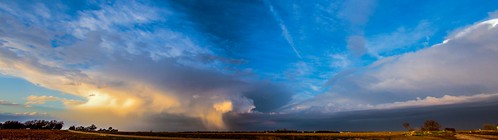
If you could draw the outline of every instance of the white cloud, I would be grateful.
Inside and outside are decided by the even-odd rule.
[[[116,25],[121,26],[132,26],[135,24],[145,24],[149,22],[158,21],[162,20],[161,16],[158,15],[158,13],[165,13],[159,9],[149,6],[133,1],[129,1],[126,6],[118,1],[117,4],[111,5],[104,4],[100,5],[102,9],[96,10],[91,10],[80,12],[80,18],[73,22],[69,23],[69,25],[74,28],[69,28],[77,37],[81,38],[85,38],[86,34],[91,31],[102,30],[114,30]],[[170,15],[163,15],[166,16],[172,16]]]
[[[9,106],[20,106],[20,104],[15,103],[3,100],[0,100],[0,105]]]
[[[331,67],[336,68],[347,68],[350,64],[351,63],[350,60],[349,60],[347,55],[339,54],[334,54],[329,56],[333,59],[332,60]]]
[[[37,112],[23,112],[21,113],[14,113],[14,115],[19,116],[46,116],[49,114],[45,112],[41,113]]]
[[[438,44],[429,48],[418,52],[405,54],[390,62],[385,63],[367,74],[381,81],[379,81],[368,86],[372,89],[394,90],[413,89],[429,89],[451,87],[464,87],[475,86],[481,88],[492,88],[498,84],[497,76],[495,72],[498,70],[498,62],[496,61],[498,52],[498,42],[495,38],[498,34],[498,29],[487,23],[493,20],[489,20],[470,27],[462,31],[455,36],[448,39],[447,43]]]
[[[484,101],[492,99],[497,99],[498,97],[498,93],[493,93],[495,94],[478,94],[466,96],[465,95],[461,96],[459,96],[445,95],[439,98],[430,96],[425,97],[424,99],[418,98],[414,100],[410,100],[406,101],[389,103],[373,105],[368,104],[366,105],[359,105],[358,108],[361,109],[393,109],[397,108],[416,107],[421,107],[439,105],[446,105],[464,103],[468,103]]]
[[[486,21],[474,24],[449,36],[445,42],[416,52],[403,54],[398,56],[386,57],[379,60],[366,68],[357,70],[353,73],[349,73],[345,76],[339,79],[334,77],[331,81],[332,86],[329,92],[291,107],[290,110],[312,110],[330,112],[348,110],[353,110],[373,108],[390,108],[428,105],[451,104],[473,102],[496,98],[487,98],[496,96],[496,94],[482,94],[485,93],[494,93],[498,92],[498,52],[498,27],[493,25],[497,19],[491,19]],[[413,100],[409,100],[418,97],[426,97],[425,99]],[[446,103],[434,103],[441,101]]]

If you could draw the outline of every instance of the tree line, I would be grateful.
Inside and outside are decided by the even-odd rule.
[[[422,131],[439,131],[442,126],[437,121],[433,120],[426,120],[423,124],[421,128],[419,129]],[[406,122],[404,124],[403,122],[403,127],[405,128],[409,131],[414,131],[415,129],[411,127],[410,123]],[[443,130],[451,132],[455,132],[457,131],[453,128],[446,128]]]
[[[86,127],[82,126],[76,126],[78,127],[74,126],[75,125],[69,127],[69,130],[82,131],[98,131],[113,132],[117,132],[118,130],[111,127],[107,128],[108,129],[102,128],[101,128],[97,130],[97,126],[93,124],[91,125]]]
[[[63,128],[64,122],[62,121],[53,120],[49,121],[45,120],[31,120],[23,123],[18,121],[6,121],[2,123],[0,123],[0,129],[38,129],[55,130],[59,130]]]
[[[439,131],[441,127],[441,125],[436,121],[432,120],[428,120],[426,121],[425,121],[420,129],[422,131]],[[490,123],[485,123],[487,124],[484,124],[482,129],[485,130],[498,130],[498,125]],[[402,124],[404,128],[405,128],[409,131],[415,131],[415,129],[411,127],[410,123],[406,122]],[[454,132],[457,131],[453,128],[445,128],[444,130],[447,131]]]

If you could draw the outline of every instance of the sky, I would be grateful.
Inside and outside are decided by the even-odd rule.
[[[408,122],[417,128],[424,120],[435,119],[445,127],[454,127],[458,129],[478,129],[485,123],[497,123],[498,77],[498,6],[494,0],[443,0],[437,1],[427,0],[228,0],[102,1],[98,0],[82,1],[16,1],[0,0],[0,120],[56,119],[65,121],[67,125],[85,125],[94,124],[105,128],[109,126],[122,130],[185,131],[210,130],[216,131],[237,130],[273,130],[278,129],[364,131],[403,130],[402,123]]]

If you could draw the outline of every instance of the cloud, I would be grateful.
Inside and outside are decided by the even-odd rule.
[[[489,17],[492,18],[498,18],[498,11],[496,11],[488,13]]]
[[[347,56],[348,55],[340,54],[334,54],[329,56],[332,58],[332,62],[330,66],[336,68],[347,68],[351,63]]]
[[[367,1],[361,0],[349,0],[351,1],[346,1],[343,3],[339,13],[338,16],[341,17],[351,23],[351,26],[361,26],[365,25],[368,21],[369,17],[373,12],[376,6],[376,1],[374,0],[365,0]]]
[[[15,107],[29,108],[32,106],[28,105],[25,105],[12,102],[3,100],[0,100],[0,106]]]
[[[269,82],[262,82],[246,76],[251,74],[234,72],[226,68],[228,64],[205,46],[213,45],[192,27],[182,25],[182,29],[178,29],[176,24],[168,21],[185,21],[180,13],[170,12],[168,8],[158,8],[149,3],[134,2],[126,3],[117,2],[110,4],[100,4],[98,9],[89,9],[80,11],[66,20],[53,21],[53,25],[43,25],[48,20],[41,16],[29,21],[30,25],[25,25],[21,19],[31,13],[19,14],[0,13],[2,19],[0,29],[0,39],[3,40],[0,49],[0,73],[21,78],[40,86],[81,97],[82,101],[52,96],[29,96],[27,104],[41,104],[51,101],[63,102],[67,110],[50,114],[71,121],[84,123],[99,123],[118,127],[122,129],[136,130],[135,127],[146,128],[144,122],[153,120],[154,116],[182,116],[199,120],[203,125],[191,126],[199,129],[220,130],[228,129],[223,121],[223,114],[230,112],[247,113],[254,111],[271,111],[277,109],[287,103],[292,95],[280,85]],[[56,45],[50,42],[64,42]],[[220,58],[207,60],[204,58]]]
[[[335,77],[331,79],[331,88],[329,92],[315,97],[309,100],[302,102],[287,110],[302,111],[333,112],[349,110],[368,109],[368,106],[357,106],[360,105],[374,105],[374,108],[391,108],[400,107],[419,106],[423,104],[432,105],[438,105],[432,101],[445,101],[452,104],[467,102],[477,102],[483,99],[493,100],[495,98],[485,98],[495,95],[486,93],[494,93],[498,92],[498,60],[498,40],[495,39],[498,34],[497,19],[489,19],[453,33],[444,42],[419,51],[390,57],[386,57],[365,68],[356,70],[352,73],[346,73],[338,78]],[[428,97],[424,99],[412,100],[418,97]]]
[[[14,113],[14,115],[19,116],[45,116],[48,114],[44,112],[45,113],[33,112],[23,112],[21,113]]]
[[[31,95],[26,98],[27,102],[26,103],[27,105],[36,104],[45,104],[46,102],[55,101],[61,102],[65,105],[70,106],[82,104],[84,103],[83,101],[68,99],[51,96],[37,96]]]
[[[43,113],[37,112],[24,112],[10,113],[0,112],[0,122],[9,121],[19,121],[23,122],[29,120],[38,119],[42,119],[51,120],[56,119],[51,117],[46,113],[44,111]]]
[[[7,101],[4,100],[0,100],[0,105],[9,106],[18,106],[21,104],[14,103]]]
[[[339,11],[337,16],[342,19],[346,22],[349,28],[349,37],[346,38],[347,47],[355,57],[360,57],[366,53],[367,51],[366,45],[366,41],[364,35],[364,27],[367,23],[370,16],[374,11],[377,2],[374,0],[362,0],[364,1],[356,0],[351,0],[343,2],[341,7]]]
[[[367,52],[367,48],[365,46],[365,40],[363,36],[350,36],[347,41],[348,46],[347,44],[348,49],[352,51],[353,56],[359,57],[363,55]]]
[[[308,130],[312,131],[321,130],[350,131],[402,131],[407,130],[402,127],[402,123],[406,122],[410,123],[412,127],[420,128],[425,120],[436,120],[444,127],[455,128],[461,130],[477,129],[482,127],[482,124],[495,121],[495,118],[490,116],[498,115],[498,112],[493,111],[498,105],[495,101],[483,101],[481,102],[433,106],[419,106],[407,108],[381,109],[371,110],[349,111],[337,113],[324,113],[310,112],[288,113],[266,114],[259,114],[255,113],[249,114],[225,114],[225,120],[229,126],[235,130],[244,130],[249,131],[286,129],[295,130]]]
[[[498,93],[494,93],[496,94],[479,94],[467,96],[457,96],[445,95],[439,98],[430,96],[428,96],[424,99],[418,98],[415,100],[411,100],[399,102],[388,103],[384,104],[370,105],[359,105],[359,108],[364,109],[392,109],[396,108],[417,107],[431,106],[442,105],[459,104],[463,103],[467,103],[480,102],[488,100],[493,100],[497,99],[498,95]]]
[[[428,37],[433,34],[435,29],[431,28],[430,23],[426,22],[427,21],[423,21],[417,25],[414,29],[408,29],[404,27],[400,27],[396,29],[397,30],[390,33],[377,35],[368,38],[365,47],[368,48],[368,53],[374,56],[381,57],[394,55],[392,54],[385,54],[391,52],[398,50],[399,51],[403,51],[403,49],[409,47],[413,45],[418,45],[418,49],[419,48],[429,47],[427,45]]]
[[[296,49],[293,37],[292,37],[283,20],[277,12],[270,1],[266,0],[263,0],[263,1],[268,8],[269,8],[270,12],[279,25],[283,35],[286,40],[296,55],[297,57],[302,58],[302,57],[297,49]]]

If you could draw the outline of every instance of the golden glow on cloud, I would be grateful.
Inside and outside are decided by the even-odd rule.
[[[20,77],[44,87],[75,95],[83,98],[87,101],[70,100],[52,96],[33,96],[27,97],[28,101],[27,104],[42,104],[48,101],[62,101],[69,111],[65,113],[57,114],[67,120],[82,122],[95,122],[101,120],[102,123],[114,122],[116,124],[122,121],[127,121],[132,116],[138,119],[144,114],[154,114],[163,113],[182,114],[191,117],[200,118],[209,129],[226,129],[222,117],[223,113],[231,111],[233,107],[230,101],[217,102],[224,99],[223,97],[202,99],[203,103],[195,106],[191,106],[191,101],[181,99],[174,96],[174,93],[168,93],[163,90],[158,90],[151,87],[146,84],[124,79],[109,79],[101,78],[104,74],[93,71],[88,71],[85,73],[66,71],[56,66],[50,69],[56,69],[70,74],[62,75],[44,70],[37,66],[36,62],[23,59],[11,59],[0,56],[0,68],[4,74]],[[110,86],[105,82],[110,83],[114,81],[126,81],[123,86]]]
[[[228,101],[222,101],[224,102],[217,103],[213,105],[213,107],[216,111],[220,112],[225,113],[229,111],[232,111],[232,102]]]
[[[223,114],[238,109],[238,102],[243,102],[246,111],[254,108],[249,98],[239,97],[241,91],[232,91],[231,87],[219,86],[221,87],[210,86],[197,88],[206,82],[199,84],[195,82],[191,88],[189,83],[184,84],[182,80],[200,80],[203,76],[224,77],[217,71],[205,71],[196,65],[187,65],[186,61],[184,66],[177,66],[176,59],[180,60],[184,57],[196,57],[200,54],[209,54],[210,52],[192,41],[188,36],[172,31],[164,31],[165,35],[161,34],[162,39],[167,41],[159,43],[168,46],[181,46],[159,51],[141,51],[142,45],[131,45],[126,48],[115,41],[134,39],[133,33],[127,35],[107,33],[110,25],[122,23],[123,19],[116,19],[112,17],[105,17],[107,12],[99,10],[95,11],[91,10],[81,14],[79,19],[75,19],[70,25],[60,24],[61,28],[65,27],[64,34],[75,37],[77,41],[69,43],[63,47],[54,47],[50,44],[55,36],[60,36],[61,32],[46,29],[42,26],[34,26],[30,27],[18,26],[21,21],[14,18],[5,27],[12,26],[13,30],[22,31],[30,31],[25,34],[9,34],[1,37],[0,44],[0,73],[7,75],[21,78],[42,87],[81,97],[81,101],[53,96],[32,96],[26,97],[26,105],[43,104],[47,102],[62,102],[67,110],[54,114],[48,114],[73,122],[125,124],[132,127],[137,124],[129,124],[130,120],[145,121],[146,117],[163,114],[170,114],[198,119],[203,121],[206,128],[219,130],[227,129],[223,122]],[[144,34],[135,37],[151,36],[157,33],[139,32]],[[232,82],[223,78],[217,81]],[[119,11],[113,11],[117,14],[123,14]],[[129,19],[130,23],[137,19]],[[103,26],[107,30],[101,30]],[[135,41],[143,41],[139,38]],[[147,12],[152,11],[145,8]],[[189,72],[202,74],[191,74]],[[84,68],[79,67],[82,64]]]

